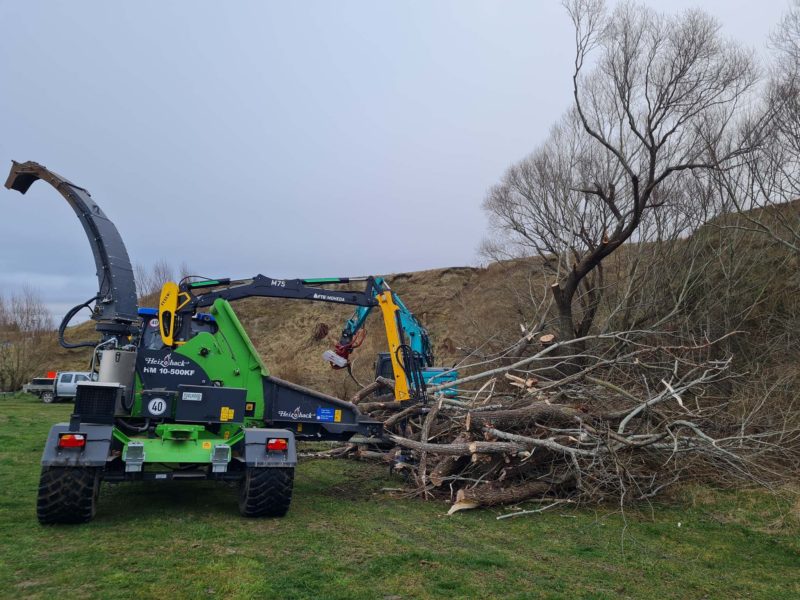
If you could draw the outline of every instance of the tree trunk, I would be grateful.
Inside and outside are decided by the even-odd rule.
[[[517,503],[531,498],[543,496],[550,492],[553,486],[549,483],[538,481],[529,481],[516,486],[506,487],[497,487],[490,485],[482,485],[467,489],[462,489],[457,492],[456,503],[465,502],[474,503],[480,506],[491,506]]]
[[[484,427],[489,426],[499,429],[513,429],[520,425],[529,426],[536,422],[561,425],[575,425],[575,417],[581,414],[579,410],[570,407],[550,404],[543,402],[536,402],[526,407],[515,409],[494,411],[468,412],[465,422],[465,430],[470,431],[480,431]]]
[[[425,443],[398,436],[391,435],[391,439],[400,446],[420,452],[428,452],[442,455],[465,456],[470,456],[473,454],[492,454],[503,453],[514,454],[527,450],[524,445],[511,442],[476,442],[443,444],[429,443]]]
[[[556,283],[551,286],[551,291],[553,295],[558,313],[559,323],[559,338],[563,341],[571,340],[575,338],[575,331],[573,319],[572,302],[572,298],[573,294],[563,288],[560,283]]]

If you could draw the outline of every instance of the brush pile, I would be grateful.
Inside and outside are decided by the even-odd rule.
[[[674,483],[695,479],[725,483],[744,480],[765,483],[772,475],[763,465],[768,455],[773,466],[780,458],[774,451],[785,430],[769,431],[760,426],[756,415],[736,415],[725,395],[715,395],[728,376],[729,360],[710,360],[699,364],[685,361],[649,363],[658,374],[658,364],[670,373],[634,386],[632,377],[622,377],[626,384],[614,383],[591,374],[595,367],[585,367],[559,379],[540,379],[533,368],[512,370],[513,365],[485,381],[481,388],[470,392],[459,389],[458,397],[447,397],[433,390],[426,403],[393,402],[392,397],[367,396],[379,385],[391,383],[384,380],[371,384],[352,398],[362,412],[383,421],[389,444],[354,443],[326,452],[326,456],[383,461],[407,476],[410,493],[423,498],[443,498],[452,500],[451,512],[483,506],[513,505],[530,499],[553,504],[614,502],[623,504],[653,497]],[[632,363],[634,373],[644,367],[639,355]]]

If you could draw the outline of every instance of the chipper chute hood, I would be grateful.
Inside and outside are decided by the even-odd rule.
[[[127,336],[138,321],[137,297],[134,276],[127,250],[116,227],[92,199],[88,191],[32,160],[21,164],[14,160],[5,187],[25,194],[33,183],[40,179],[52,185],[67,201],[78,217],[85,231],[91,247],[96,266],[99,286],[93,317],[98,323],[97,329],[106,337]]]

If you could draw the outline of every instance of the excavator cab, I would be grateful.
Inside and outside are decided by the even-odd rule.
[[[142,330],[140,342],[140,347],[144,349],[153,350],[162,350],[164,347],[159,328],[158,313],[157,309],[151,308],[139,308],[138,313],[142,320]]]
[[[441,367],[423,367],[420,370],[425,386],[431,386],[443,384],[456,381],[458,377],[458,371],[455,369],[449,369]],[[394,369],[390,353],[389,352],[378,353],[375,363],[375,376],[391,380],[394,380]],[[456,397],[458,392],[456,388],[445,388],[441,393],[446,397]],[[377,395],[391,394],[391,390],[387,386],[383,386],[376,391]]]

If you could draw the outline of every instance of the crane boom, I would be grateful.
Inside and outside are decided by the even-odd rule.
[[[421,370],[432,367],[433,359],[427,332],[381,277],[305,279],[275,279],[260,274],[248,279],[233,280],[228,278],[197,281],[167,282],[162,288],[159,306],[159,326],[163,343],[170,347],[183,345],[191,336],[191,319],[200,308],[210,306],[217,300],[233,301],[253,297],[264,297],[316,301],[357,306],[356,311],[345,327],[336,351],[347,367],[347,358],[352,350],[352,336],[359,331],[373,308],[380,307],[389,344],[389,353],[395,384],[395,400],[424,399],[425,381]],[[364,282],[364,290],[337,290],[320,286]]]

